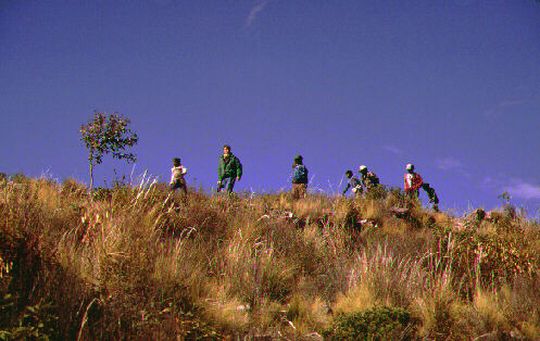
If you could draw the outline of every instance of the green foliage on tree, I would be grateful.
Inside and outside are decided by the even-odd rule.
[[[510,192],[505,191],[499,195],[498,198],[506,205],[510,204],[511,197],[509,193]]]
[[[136,162],[136,155],[127,151],[128,148],[134,146],[138,141],[138,136],[129,127],[130,120],[117,113],[110,114],[102,112],[95,112],[92,120],[80,126],[81,139],[84,143],[88,151],[88,155],[90,182],[90,189],[93,189],[94,177],[93,171],[95,166],[102,163],[104,154],[112,154],[112,157],[118,159],[124,159],[128,162]]]

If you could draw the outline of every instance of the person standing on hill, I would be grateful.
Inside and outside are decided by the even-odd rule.
[[[173,158],[173,166],[171,169],[171,173],[170,186],[171,190],[176,191],[174,190],[179,189],[185,193],[183,194],[187,194],[187,185],[184,176],[187,172],[187,168],[184,167],[181,163],[181,158]]]
[[[419,174],[415,172],[415,168],[413,164],[410,163],[406,165],[406,169],[407,173],[405,173],[404,178],[404,188],[405,192],[409,197],[418,198],[419,194],[419,189],[421,188],[428,194],[429,202],[433,204],[433,208],[435,211],[439,211],[438,206],[439,200],[434,188],[431,187],[428,183],[424,183],[423,179]]]
[[[292,193],[293,199],[298,199],[306,197],[308,181],[308,170],[303,163],[303,158],[301,155],[297,155],[294,159],[293,165],[292,166],[293,170],[292,185]]]
[[[355,195],[357,197],[362,194],[363,189],[362,187],[362,183],[358,178],[353,176],[353,172],[351,170],[347,170],[345,174],[348,179],[349,179],[347,185],[343,191],[342,193],[344,196],[349,189],[350,188],[352,188],[352,191]]]
[[[240,161],[231,151],[231,147],[228,145],[223,145],[223,155],[219,158],[218,177],[217,188],[217,192],[219,192],[226,187],[227,193],[232,193],[236,181],[240,181],[242,175],[243,169],[242,165]]]
[[[360,179],[365,190],[368,192],[372,189],[379,185],[380,182],[378,177],[377,176],[374,172],[368,170],[367,166],[363,165],[362,164],[359,168],[359,172],[361,175],[361,179]]]

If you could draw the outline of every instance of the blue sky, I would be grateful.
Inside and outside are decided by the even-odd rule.
[[[60,1],[0,0],[0,171],[8,173],[22,172],[35,177],[47,172],[60,180],[70,176],[87,182],[86,156],[77,128],[91,117],[93,111],[119,112],[129,117],[140,138],[135,175],[146,171],[167,180],[172,156],[180,156],[189,170],[189,184],[208,188],[215,185],[218,156],[224,143],[229,143],[245,165],[245,176],[237,186],[237,190],[276,191],[288,187],[293,156],[301,152],[313,178],[311,187],[335,193],[345,170],[364,164],[377,173],[385,185],[401,186],[405,163],[414,162],[420,174],[437,189],[444,209],[462,210],[479,205],[489,209],[499,204],[498,194],[509,190],[515,203],[528,208],[530,214],[536,214],[540,206],[540,5],[536,0],[342,1],[181,1],[169,0],[125,1]],[[132,166],[108,159],[96,171],[97,184],[114,176],[113,169],[129,175]]]

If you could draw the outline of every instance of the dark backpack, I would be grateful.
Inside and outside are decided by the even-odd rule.
[[[379,179],[376,174],[372,172],[368,172],[365,177],[365,183],[364,183],[366,187],[373,187],[377,185],[379,185]]]
[[[293,179],[293,183],[307,183],[308,181],[308,172],[307,168],[303,165],[297,165],[294,170]]]
[[[437,195],[435,189],[431,187],[428,183],[423,183],[422,188],[424,189],[428,196],[430,202],[436,204],[440,203]]]

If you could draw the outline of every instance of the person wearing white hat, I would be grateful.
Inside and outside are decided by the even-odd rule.
[[[414,171],[414,165],[410,163],[406,164],[406,172],[404,175],[404,187],[405,193],[411,196],[418,197],[418,190],[422,187],[423,181],[422,177]]]
[[[433,209],[436,211],[440,210],[438,208],[439,200],[434,188],[432,188],[429,184],[424,182],[421,176],[415,171],[415,167],[411,162],[406,165],[406,172],[404,176],[404,189],[406,194],[417,199],[419,195],[419,189],[421,188],[428,194],[429,200],[433,205]]]
[[[374,188],[379,185],[380,182],[378,177],[377,176],[374,172],[368,170],[367,166],[363,165],[362,164],[359,168],[359,172],[361,175],[361,179],[360,179],[365,190],[368,191]]]

